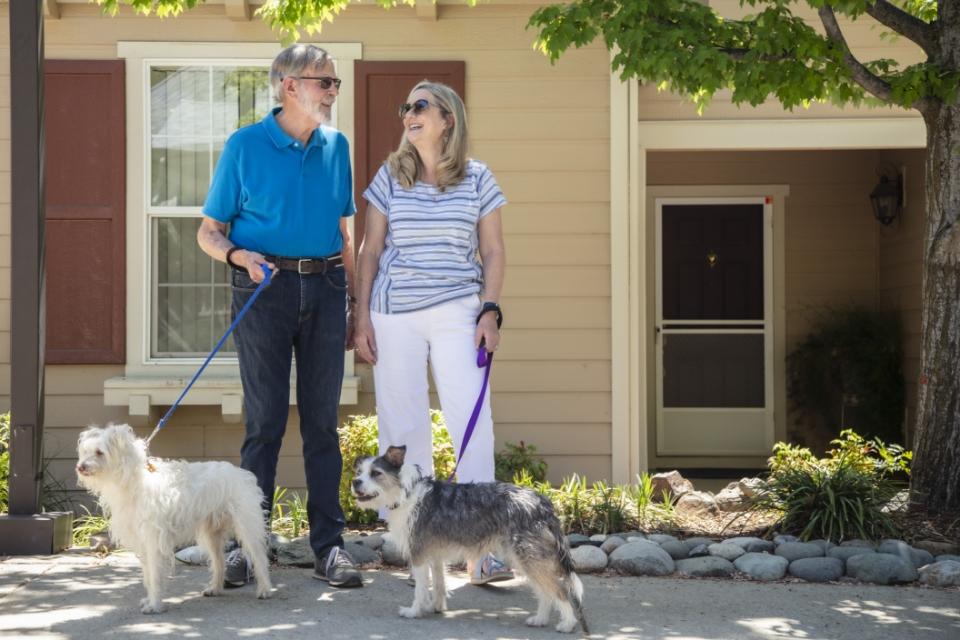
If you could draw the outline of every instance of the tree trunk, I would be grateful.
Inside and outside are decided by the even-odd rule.
[[[932,512],[960,512],[960,105],[939,104],[924,113],[927,130],[926,188],[927,221],[922,290],[922,348],[914,461],[912,465],[911,502]]]

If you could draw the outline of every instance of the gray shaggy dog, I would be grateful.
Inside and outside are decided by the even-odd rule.
[[[525,621],[530,626],[545,626],[554,607],[561,613],[557,631],[571,632],[580,621],[584,634],[588,632],[582,608],[583,586],[573,569],[568,546],[549,501],[531,490],[500,482],[454,484],[423,476],[418,465],[404,464],[406,446],[390,447],[382,457],[359,457],[354,464],[355,476],[351,489],[358,502],[369,508],[385,509],[391,535],[405,557],[409,558],[416,586],[413,605],[399,609],[400,616],[411,618],[446,610],[444,562],[463,557],[480,558],[492,552],[524,574],[535,591],[538,602],[538,612]],[[431,572],[433,580],[432,596],[428,576]]]

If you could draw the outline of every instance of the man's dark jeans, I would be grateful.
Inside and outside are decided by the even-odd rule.
[[[337,429],[344,360],[346,281],[344,268],[338,267],[325,274],[302,275],[291,271],[278,271],[236,327],[234,334],[243,386],[246,435],[241,451],[241,467],[254,473],[264,494],[267,515],[272,507],[278,458],[289,412],[291,354],[295,353],[298,406],[308,498],[307,506],[310,528],[310,544],[317,557],[323,557],[332,546],[343,546],[341,533],[345,523],[338,492],[342,464]],[[232,311],[234,318],[257,287],[245,271],[232,270]]]

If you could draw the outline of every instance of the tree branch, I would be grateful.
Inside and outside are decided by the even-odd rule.
[[[899,8],[887,0],[877,0],[873,4],[866,5],[866,12],[878,22],[911,40],[922,48],[927,54],[932,56],[936,53],[937,39],[936,31],[933,26]]]
[[[890,85],[870,71],[858,60],[854,57],[837,22],[833,9],[829,4],[824,4],[818,12],[828,38],[842,48],[844,62],[852,74],[854,81],[870,93],[884,101],[892,102],[892,90]]]

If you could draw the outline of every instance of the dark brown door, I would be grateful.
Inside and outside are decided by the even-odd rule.
[[[46,286],[46,363],[123,363],[125,359],[125,149],[124,62],[115,60],[99,61],[72,61],[46,60],[45,65]]]
[[[364,229],[366,201],[362,199],[362,194],[387,157],[399,144],[402,132],[402,125],[398,115],[398,106],[406,101],[410,92],[417,83],[423,80],[437,81],[446,84],[455,90],[465,102],[465,63],[461,61],[424,61],[381,62],[357,60],[354,65],[357,84],[355,107],[354,178],[356,203],[358,211],[354,229],[355,239],[355,250],[359,248]]]
[[[750,425],[761,435],[770,416],[767,383],[770,320],[767,316],[764,235],[765,204],[761,201],[740,203],[662,204],[660,208],[659,260],[658,357],[661,364],[659,409],[666,442],[672,441],[669,453],[678,453],[677,444],[711,442],[711,429],[730,429],[739,424]]]

